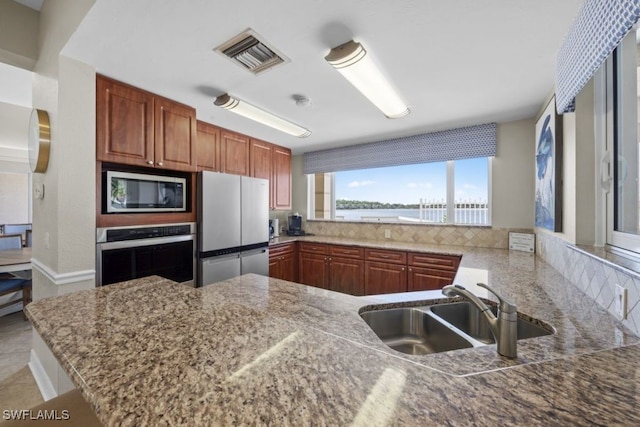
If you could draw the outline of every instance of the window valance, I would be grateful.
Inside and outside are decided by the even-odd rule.
[[[558,53],[556,68],[556,108],[560,114],[574,111],[574,99],[637,21],[640,16],[640,0],[586,0],[570,29]]]
[[[496,133],[497,127],[495,123],[486,124],[393,139],[338,148],[305,153],[303,170],[305,174],[310,174],[412,164],[495,156],[496,152]]]

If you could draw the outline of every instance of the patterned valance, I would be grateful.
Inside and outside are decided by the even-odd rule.
[[[556,68],[556,105],[559,114],[574,111],[574,99],[637,21],[640,15],[640,0],[586,0],[583,6],[570,29],[558,53]]]
[[[495,123],[461,128],[406,137],[312,152],[304,153],[304,174],[322,173],[339,171],[444,161],[495,156],[496,152],[496,133],[497,127]]]

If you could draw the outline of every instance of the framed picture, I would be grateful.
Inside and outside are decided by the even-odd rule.
[[[540,117],[536,121],[535,131],[536,139],[536,148],[535,153],[536,157],[535,204],[535,226],[557,232],[562,231],[562,166],[563,162],[562,137],[562,117],[556,113],[555,95],[549,101]]]

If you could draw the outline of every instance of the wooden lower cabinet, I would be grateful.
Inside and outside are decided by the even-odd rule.
[[[440,289],[447,285],[452,284],[456,273],[455,271],[445,271],[434,269],[419,267],[408,267],[408,286],[407,291],[435,290]]]
[[[458,268],[462,257],[455,255],[420,253],[408,253],[408,291],[434,290],[441,289],[445,286],[453,283]]]
[[[365,264],[365,294],[370,295],[403,292],[407,292],[407,268],[405,265],[366,261]]]
[[[415,253],[393,250],[375,249],[341,245],[331,245],[308,242],[299,242],[298,267],[298,282],[303,284],[357,296],[396,293],[411,291],[436,290],[453,283],[460,262],[461,256],[423,253]],[[281,267],[274,261],[270,266],[270,275],[277,278]]]
[[[353,249],[349,247],[333,245],[324,245],[301,242],[299,256],[299,282],[303,284],[353,295],[364,295],[364,262],[362,258],[362,249]]]
[[[299,282],[306,285],[327,289],[328,287],[328,275],[327,256],[319,254],[301,252],[299,255],[299,263],[298,267],[299,271]]]
[[[333,291],[359,296],[364,295],[364,261],[358,259],[329,257],[328,288]]]
[[[294,242],[283,244],[270,247],[269,254],[269,276],[275,278],[295,282],[298,280],[297,267],[297,261]]]

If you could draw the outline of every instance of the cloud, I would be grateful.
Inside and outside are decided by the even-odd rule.
[[[477,186],[473,184],[464,184],[463,187],[465,189],[474,189],[472,190],[478,189],[478,186]]]
[[[362,181],[354,181],[348,184],[348,187],[351,188],[355,188],[360,187],[367,186],[371,185],[375,183],[375,181],[369,180],[366,180]]]
[[[411,182],[407,184],[408,189],[409,188],[416,188],[427,189],[431,189],[433,188],[433,184],[431,182],[421,183],[419,183]]]

